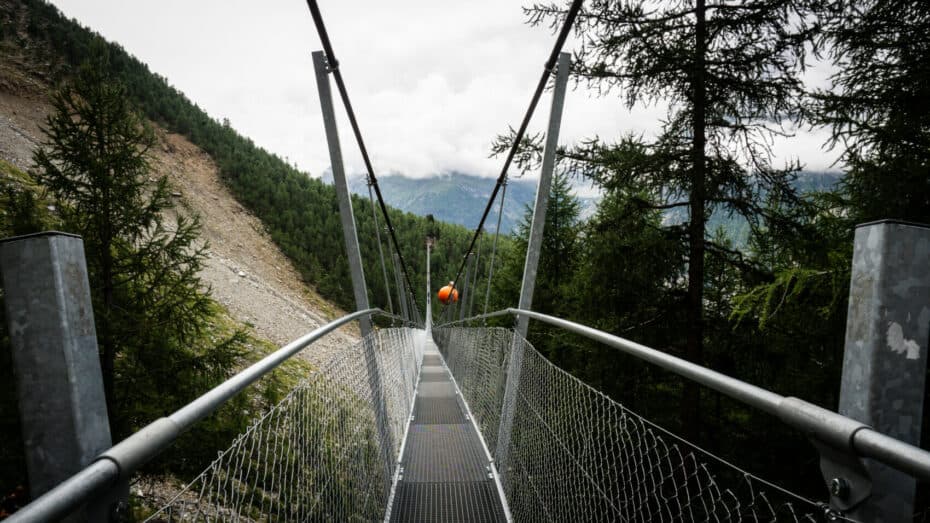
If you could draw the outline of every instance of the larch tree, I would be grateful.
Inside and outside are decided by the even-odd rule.
[[[756,232],[768,221],[780,218],[766,210],[765,200],[794,198],[790,183],[799,166],[791,162],[780,168],[773,167],[771,148],[774,136],[786,134],[800,113],[803,86],[800,76],[805,66],[805,52],[815,30],[809,23],[813,6],[805,0],[673,0],[662,2],[642,0],[596,0],[586,3],[574,27],[581,43],[573,61],[573,78],[606,96],[618,93],[627,106],[662,104],[668,106],[668,114],[654,140],[632,135],[611,143],[592,138],[563,152],[575,171],[590,177],[608,192],[632,187],[643,207],[662,211],[669,217],[662,226],[686,245],[684,263],[687,267],[685,358],[704,364],[705,256],[718,256],[750,273],[759,270],[739,252],[712,239],[706,229],[707,219],[716,210],[744,216]],[[700,400],[697,385],[686,382],[682,402],[682,422],[687,435],[696,436],[700,429]],[[526,10],[532,24],[556,24],[562,17],[562,4],[537,4]]]
[[[224,374],[238,354],[239,335],[219,343],[205,353],[194,352],[207,320],[212,316],[209,297],[202,290],[198,274],[204,260],[206,246],[196,240],[201,226],[197,217],[168,219],[165,214],[174,207],[166,177],[151,179],[149,153],[154,135],[132,108],[123,87],[107,76],[108,66],[104,53],[98,61],[79,67],[71,82],[53,95],[53,111],[45,125],[46,142],[34,153],[36,179],[57,203],[64,229],[82,236],[85,245],[108,409],[120,433],[145,420],[126,418],[128,412],[172,403],[168,401],[145,402],[143,396],[167,400],[206,375]]]
[[[565,173],[555,172],[551,181],[536,281],[533,297],[533,311],[565,317],[568,316],[575,273],[578,269],[580,246],[580,222],[581,205],[573,193],[569,178]],[[511,246],[499,253],[503,263],[494,278],[494,298],[500,307],[514,306],[519,299],[534,211],[533,206],[526,204],[523,216],[511,234]],[[565,333],[539,322],[531,322],[528,335],[542,352],[555,361],[560,362],[563,355],[558,353],[563,344],[559,342]]]
[[[831,128],[833,145],[840,148],[841,162],[848,170],[843,185],[850,217],[859,222],[890,218],[930,223],[930,3],[917,0],[835,0],[823,10],[824,30],[822,36],[824,47],[829,50],[836,72],[831,79],[831,89],[817,93],[816,121]]]

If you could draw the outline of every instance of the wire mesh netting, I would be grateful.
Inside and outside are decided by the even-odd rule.
[[[459,328],[434,329],[434,336],[495,459],[512,516],[517,521],[843,521],[844,517],[829,510],[826,505],[802,498],[742,470],[702,450],[656,426],[550,363],[524,339],[505,328]]]
[[[377,330],[347,350],[333,362],[308,377],[241,435],[201,474],[147,521],[368,521],[383,519],[390,492],[395,465],[411,408],[419,364],[422,359],[423,333],[405,328]]]

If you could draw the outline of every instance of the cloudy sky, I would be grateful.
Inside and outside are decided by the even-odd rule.
[[[320,6],[377,173],[399,172],[418,177],[451,170],[496,177],[502,160],[487,158],[493,136],[519,124],[554,38],[549,29],[527,27],[521,7],[528,0],[448,0],[354,1],[320,0]],[[317,177],[329,164],[310,52],[322,48],[303,0],[165,0],[155,1],[97,0],[52,0],[64,13],[123,46],[216,118],[228,118],[238,131]],[[665,109],[647,106],[628,111],[614,98],[598,98],[580,88],[567,94],[560,141],[567,144],[589,136],[615,137],[629,131],[653,133]],[[820,150],[825,135],[804,133],[776,144],[777,162],[796,157],[812,170],[826,169],[834,157]],[[352,173],[364,170],[346,122],[340,128],[345,160]],[[543,97],[530,131],[542,131],[548,114],[549,96]]]

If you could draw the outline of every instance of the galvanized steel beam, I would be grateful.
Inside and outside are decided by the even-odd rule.
[[[559,58],[544,152],[536,196],[521,287],[518,309],[528,310],[532,309],[532,303],[543,239],[546,215],[553,171],[555,164],[555,154],[558,144],[560,126],[569,71],[571,64],[571,55],[567,53],[560,53]],[[516,331],[521,337],[526,337],[528,325],[528,318],[520,316],[517,319]]]
[[[313,60],[330,157],[335,189],[336,189],[344,238],[353,287],[353,292],[357,310],[369,309],[367,290],[351,202],[351,196],[347,185],[329,80],[329,70],[323,51],[312,52]],[[358,322],[363,338],[371,332],[371,319],[363,318]]]

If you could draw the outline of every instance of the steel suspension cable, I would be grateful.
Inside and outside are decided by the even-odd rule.
[[[408,289],[412,289],[406,263],[404,259],[380,189],[374,171],[366,146],[364,142],[356,116],[348,95],[346,87],[339,68],[339,63],[335,56],[323,19],[316,0],[306,0],[324,50],[330,70],[331,71],[348,117],[365,165],[369,179],[374,188],[394,249],[397,254],[403,275]],[[576,0],[577,4],[581,0]]]
[[[453,281],[453,289],[465,267],[468,257],[474,248],[477,239],[499,191],[506,178],[508,170],[523,138],[527,128],[544,90],[549,77],[554,71],[559,54],[569,33],[584,0],[573,0],[549,57],[545,64],[543,72],[539,80],[526,112],[509,150],[506,159],[484,211],[461,264]]]

